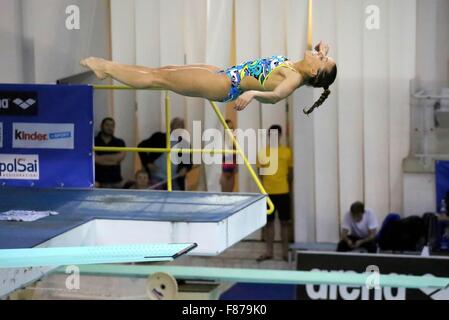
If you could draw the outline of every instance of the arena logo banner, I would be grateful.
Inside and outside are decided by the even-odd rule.
[[[16,90],[18,91],[6,90],[0,89],[0,115],[13,116],[36,116],[38,113],[38,107],[39,103],[38,94],[36,91],[28,91]],[[3,84],[1,88],[5,88]]]
[[[0,150],[0,183],[6,186],[27,186],[51,188],[56,187],[92,187],[94,179],[93,174],[93,90],[91,86],[83,85],[30,85],[0,84],[0,99],[2,120],[3,134],[2,133],[3,146]],[[36,157],[36,173],[32,167],[24,166],[32,171],[26,174],[23,170],[24,163],[33,160],[32,155]]]
[[[449,270],[449,258],[437,257],[426,257],[407,255],[377,254],[339,253],[333,253],[304,251],[297,251],[297,270],[306,271],[332,271],[348,273],[365,273],[370,266],[375,266],[379,270],[380,274],[398,274],[420,276],[425,275],[442,276],[447,276],[447,270]],[[350,286],[326,285],[301,285],[297,287],[297,299],[302,300],[419,300],[449,300],[449,288],[443,289],[417,289],[395,288],[382,287],[377,289],[371,288],[367,285],[358,287]],[[367,273],[367,284],[371,275],[373,274]]]

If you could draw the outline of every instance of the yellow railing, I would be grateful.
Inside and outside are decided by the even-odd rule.
[[[170,131],[171,111],[169,94],[167,90],[165,93],[165,110],[166,132],[166,148],[147,148],[125,147],[93,147],[94,151],[140,152],[144,152],[167,153],[166,163],[167,173],[167,191],[172,192],[171,153],[171,152],[188,153],[232,154],[231,153],[240,155],[253,180],[262,194],[266,195],[268,207],[267,214],[272,214],[275,209],[274,205],[268,195],[266,191],[241,148],[239,144],[229,128],[222,114],[214,101],[209,101],[220,122],[223,126],[230,139],[231,139],[236,150],[214,149],[193,149],[171,148]],[[135,90],[136,88],[126,86],[108,85],[93,85],[93,89],[104,90]],[[161,90],[156,88],[154,89],[142,89],[145,90]]]
[[[312,50],[313,48],[313,0],[308,0],[308,18],[307,37],[307,48],[308,50]]]
[[[167,180],[167,191],[171,192],[172,190],[172,180],[171,159],[171,142],[170,137],[171,129],[170,125],[171,119],[171,110],[170,105],[171,107],[168,91],[165,91],[165,110],[166,132],[166,148],[168,149],[167,154],[166,160]]]

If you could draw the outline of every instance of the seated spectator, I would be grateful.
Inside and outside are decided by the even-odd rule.
[[[153,179],[155,183],[161,184],[160,188],[167,190],[167,169],[166,165],[167,153],[159,153],[139,152],[138,154],[140,158],[142,166],[149,174]],[[172,163],[171,167],[172,169],[172,190],[185,190],[185,179],[187,172],[191,170],[192,164],[191,156],[190,154],[188,164],[182,161],[178,164]],[[152,136],[138,144],[138,148],[166,148],[166,133],[162,132],[155,132]],[[171,122],[171,133],[176,130],[185,128],[183,119],[179,118],[174,118]],[[190,144],[179,137],[178,141],[171,140],[171,145],[188,149],[190,148]]]
[[[232,192],[234,188],[236,175],[238,168],[236,154],[223,154],[222,173],[220,178],[221,192]],[[234,129],[234,125],[230,119],[226,119],[226,122],[230,130],[233,131]],[[231,149],[236,150],[234,145],[230,147],[228,146],[224,149]]]
[[[438,230],[437,241],[441,250],[445,251],[449,250],[449,214],[447,208],[444,208],[444,210],[440,210],[440,214],[438,216],[439,223],[438,226]],[[449,191],[447,191],[444,198],[445,202],[446,207],[447,206],[449,199]]]
[[[102,188],[122,188],[121,163],[125,158],[125,152],[99,151],[95,151],[95,186]],[[107,117],[102,120],[101,124],[100,131],[95,138],[95,146],[106,147],[125,147],[125,142],[121,139],[114,136],[115,124],[114,119]]]
[[[124,187],[126,189],[149,189],[151,185],[151,180],[147,171],[142,169],[143,170],[138,170],[135,174],[134,181],[130,181],[125,184]]]
[[[449,221],[449,216],[447,210],[447,209],[445,206],[444,210],[443,208],[441,208],[438,216],[438,220],[443,221]],[[444,201],[445,205],[446,206],[447,206],[449,199],[449,191],[447,191],[444,197]]]
[[[346,213],[343,220],[341,240],[338,245],[337,251],[342,252],[351,251],[358,248],[364,248],[370,253],[376,253],[377,247],[375,240],[378,226],[378,220],[374,213],[370,210],[365,208],[364,204],[361,202],[356,202],[351,205],[350,211]]]

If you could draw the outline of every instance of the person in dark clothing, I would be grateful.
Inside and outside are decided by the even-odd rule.
[[[102,188],[121,188],[122,181],[121,170],[121,163],[124,159],[126,155],[124,152],[96,151],[95,154],[95,178],[96,186]],[[101,125],[101,130],[95,138],[95,146],[118,147],[125,147],[125,142],[121,139],[114,136],[115,124],[114,119],[107,117],[102,120]]]
[[[166,184],[167,180],[166,160],[167,154],[165,153],[159,153],[139,152],[142,168],[146,170],[152,178],[152,182],[159,183],[165,182],[162,186],[163,189],[168,189]],[[172,170],[172,190],[185,190],[185,177],[188,171],[191,170],[192,166],[191,156],[189,156],[189,161],[182,162],[178,164],[173,163],[171,164]],[[166,148],[166,133],[162,132],[156,132],[147,139],[144,140],[138,144],[138,148]],[[171,133],[175,130],[180,129],[184,129],[184,121],[179,118],[174,118],[171,122]],[[171,146],[177,145],[178,147],[182,144],[182,148],[190,148],[190,144],[180,138],[180,140],[176,141],[171,140]]]
[[[238,170],[237,159],[237,154],[223,154],[222,172],[220,179],[221,191],[224,192],[232,192],[234,188],[236,176]],[[233,133],[234,127],[233,123],[230,119],[226,119],[226,122],[229,128]],[[231,149],[235,150],[235,145],[230,146],[226,146],[225,149]]]

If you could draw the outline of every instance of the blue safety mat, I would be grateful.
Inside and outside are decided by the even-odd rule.
[[[223,220],[265,197],[264,195],[254,194],[213,193],[195,192],[177,192],[99,189],[43,189],[21,188],[0,188],[0,212],[14,210],[57,211],[58,215],[48,217],[32,222],[22,222],[0,221],[0,248],[30,248],[94,219],[159,221],[180,222],[206,222],[215,223]]]

